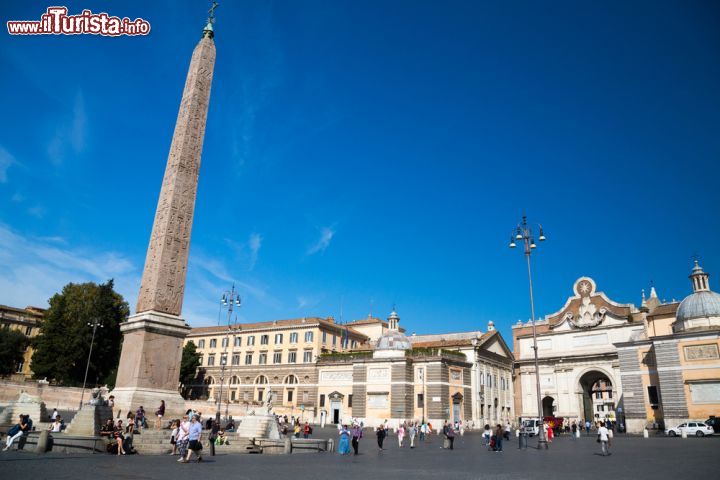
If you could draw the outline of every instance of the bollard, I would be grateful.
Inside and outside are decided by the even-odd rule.
[[[284,448],[284,453],[287,454],[291,454],[292,452],[292,441],[290,437],[286,437],[285,439]]]
[[[334,450],[334,440],[331,438],[329,438],[327,444],[327,451],[329,452],[333,452]]]
[[[47,452],[48,448],[49,439],[50,435],[48,430],[41,431],[39,436],[37,442],[35,453],[39,454],[43,454]]]
[[[645,438],[649,438],[649,433],[647,428],[644,428],[643,433],[643,437]]]
[[[687,433],[685,428],[681,428],[680,431],[681,429],[681,438],[687,438]]]
[[[516,429],[515,433],[516,435],[516,437],[520,437],[520,429]]]
[[[581,437],[581,433],[579,428],[578,428],[575,435],[576,435],[577,438],[580,438]]]

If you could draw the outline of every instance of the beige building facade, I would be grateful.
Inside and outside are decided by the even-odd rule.
[[[0,328],[19,331],[29,338],[33,338],[40,333],[40,328],[39,324],[43,318],[46,310],[38,307],[29,306],[25,308],[20,308],[2,305],[0,305]],[[30,379],[33,374],[31,367],[31,361],[34,350],[30,344],[26,349],[21,362],[15,366],[15,372],[11,375],[11,379],[16,380],[23,380]]]

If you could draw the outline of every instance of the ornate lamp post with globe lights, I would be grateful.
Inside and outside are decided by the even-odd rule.
[[[223,295],[221,301],[222,306],[227,308],[228,315],[227,319],[228,325],[228,329],[225,337],[223,353],[220,360],[221,365],[220,386],[216,415],[216,421],[220,423],[224,378],[225,370],[227,362],[227,352],[230,334],[234,333],[231,328],[231,319],[234,306],[241,307],[241,299],[239,293],[235,292],[234,283],[230,292],[226,291]]]
[[[532,328],[535,371],[536,388],[538,409],[539,427],[539,432],[538,449],[547,449],[548,445],[544,428],[541,393],[539,370],[537,338],[536,333],[536,325],[534,307],[533,289],[531,271],[531,264],[530,259],[532,251],[537,247],[533,234],[532,227],[528,225],[526,215],[522,215],[522,220],[513,231],[511,234],[509,248],[516,248],[516,241],[523,241],[524,251],[527,263],[531,311]],[[542,226],[538,225],[538,241],[542,242],[546,240]]]

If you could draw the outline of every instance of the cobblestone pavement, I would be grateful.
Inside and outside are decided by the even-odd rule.
[[[584,437],[574,441],[567,437],[556,438],[548,451],[539,451],[533,448],[519,451],[516,439],[505,443],[503,452],[491,452],[481,445],[481,437],[476,432],[457,438],[452,451],[442,449],[440,439],[436,436],[426,443],[418,442],[417,449],[398,448],[396,436],[386,438],[385,450],[379,452],[373,434],[369,432],[360,445],[360,455],[341,456],[335,453],[280,455],[229,455],[205,456],[203,463],[179,464],[170,456],[153,456],[69,455],[49,454],[41,456],[24,452],[0,452],[0,469],[3,478],[27,477],[61,479],[94,478],[127,479],[257,479],[271,477],[298,479],[425,479],[433,478],[454,479],[624,479],[649,479],[717,478],[720,471],[720,438],[663,438],[616,437],[611,448],[612,456],[600,457],[600,448],[593,437]],[[316,436],[336,433],[325,429]],[[536,443],[531,438],[530,448]]]

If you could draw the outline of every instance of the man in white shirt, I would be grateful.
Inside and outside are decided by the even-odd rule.
[[[602,423],[598,423],[598,437],[601,443],[602,455],[606,456],[610,454],[608,449],[611,435],[608,429]]]

